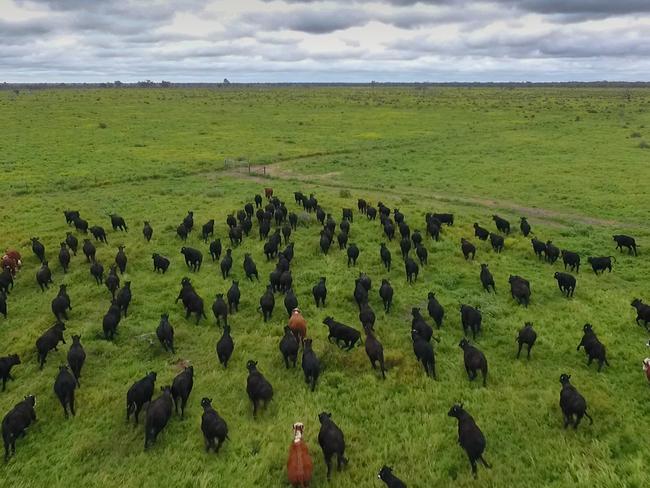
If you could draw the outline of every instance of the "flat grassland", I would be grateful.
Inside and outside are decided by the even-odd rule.
[[[386,462],[411,486],[648,486],[647,451],[650,390],[641,370],[648,333],[634,324],[633,297],[650,301],[649,227],[650,127],[650,90],[590,88],[367,88],[160,89],[0,91],[1,247],[19,247],[25,263],[8,300],[9,318],[0,320],[0,356],[16,352],[22,359],[0,400],[2,415],[27,394],[36,394],[38,420],[17,443],[17,456],[0,468],[4,486],[287,486],[285,468],[293,421],[303,421],[315,466],[313,486],[326,486],[325,467],[317,441],[319,412],[328,411],[346,435],[348,467],[333,475],[331,487],[380,487],[375,473]],[[286,371],[277,347],[287,315],[278,293],[272,321],[264,325],[256,306],[275,263],[265,261],[255,222],[252,234],[234,252],[233,278],[241,281],[242,311],[229,317],[236,348],[227,371],[216,360],[215,345],[221,334],[209,309],[216,293],[229,289],[195,229],[186,244],[204,251],[202,271],[192,274],[183,264],[176,227],[191,209],[197,226],[214,217],[217,237],[228,242],[225,218],[269,185],[298,214],[292,191],[313,193],[338,222],[342,207],[356,208],[350,238],[362,251],[356,268],[347,268],[345,252],[335,247],[324,257],[318,247],[320,226],[313,220],[295,232],[294,288],[325,369],[314,393],[308,391],[299,368]],[[96,286],[80,251],[64,276],[56,257],[67,230],[62,210],[77,208],[90,223],[110,229],[109,212],[125,216],[129,233],[108,231],[108,245],[98,243],[97,258],[108,268],[120,244],[125,244],[129,262],[123,280],[132,280],[133,302],[114,343],[103,340],[100,326],[111,296],[105,286]],[[406,283],[397,240],[389,244],[395,266],[387,273],[379,260],[382,227],[356,213],[357,197],[401,209],[412,229],[424,230],[424,214],[429,211],[454,212],[457,224],[443,230],[440,242],[424,239],[430,256],[415,285]],[[174,417],[151,450],[143,452],[143,429],[124,422],[127,387],[153,369],[158,373],[157,387],[171,383],[184,359],[195,366],[195,383],[184,421]],[[43,371],[38,370],[34,341],[54,320],[49,305],[60,283],[67,283],[73,307],[64,337],[80,333],[88,356],[77,395],[77,416],[66,421],[52,388],[58,365],[64,363],[68,344],[51,353]],[[537,237],[581,254],[583,262],[574,299],[565,299],[552,276],[563,267],[537,261],[529,241],[516,231],[506,238],[504,253],[498,254],[472,236],[474,221],[494,231],[491,215],[497,213],[516,224],[520,216],[527,215]],[[376,332],[384,347],[389,372],[384,382],[370,366],[362,346],[348,353],[327,342],[326,315],[361,329],[352,295],[354,279],[362,270],[374,279],[369,301],[377,314]],[[438,381],[427,378],[414,358],[409,334],[412,306],[426,307],[427,292],[435,291],[447,313],[436,349]],[[489,360],[488,388],[467,380],[458,343],[463,335],[458,310],[460,302],[481,307],[484,329],[477,342]],[[468,460],[456,441],[456,423],[446,412],[461,400],[487,436],[490,471],[479,467],[479,482],[472,480]],[[583,422],[577,432],[562,429],[558,377],[566,371],[586,398],[594,424]],[[230,425],[230,439],[218,455],[205,453],[199,424],[205,395]],[[255,359],[276,390],[270,407],[254,421],[245,389],[247,359]],[[195,326],[175,303],[181,277],[189,275],[206,304],[208,319]],[[585,322],[591,323],[606,347],[611,366],[598,373],[576,349]],[[42,238],[56,285],[42,294],[33,278],[39,265],[28,244],[31,236]],[[516,330],[532,320],[540,336],[529,361],[516,359]],[[176,333],[177,354],[164,353],[154,334],[161,313],[168,312]],[[524,275],[532,284],[531,307],[519,307],[509,295],[508,275]],[[611,235],[619,233],[634,235],[640,244],[638,257],[617,253]],[[595,277],[585,258],[611,254],[617,257],[613,272]],[[395,289],[394,310],[385,315],[377,291],[382,278],[388,278]],[[310,291],[320,276],[328,277],[328,307],[316,310]],[[484,293],[479,282],[479,263],[488,263],[496,280],[497,295]],[[252,253],[260,273],[260,283],[246,281],[242,267],[244,252]],[[173,263],[165,275],[152,273],[151,253],[169,256]],[[266,176],[237,167],[224,168],[224,159],[266,165]],[[478,249],[475,262],[462,259],[459,238],[472,238]],[[140,231],[144,219],[154,226],[153,240],[147,244]]]

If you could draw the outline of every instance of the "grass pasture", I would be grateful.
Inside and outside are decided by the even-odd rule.
[[[0,355],[17,352],[22,359],[0,400],[2,414],[27,394],[36,394],[38,420],[17,443],[17,455],[1,468],[5,486],[71,485],[130,486],[287,486],[285,468],[293,421],[303,420],[315,467],[313,486],[327,486],[324,464],[317,441],[319,412],[328,410],[346,435],[348,468],[332,477],[331,487],[381,486],[375,473],[386,462],[411,486],[647,486],[648,385],[640,369],[648,334],[634,324],[633,296],[650,300],[647,213],[650,197],[646,190],[650,152],[638,147],[650,123],[650,91],[613,89],[292,89],[244,90],[53,90],[19,93],[0,92],[0,139],[2,243],[20,248],[25,264],[8,299],[9,318],[0,320]],[[334,246],[326,257],[318,250],[319,225],[314,221],[295,232],[294,287],[325,370],[314,393],[307,390],[300,368],[286,371],[277,345],[287,316],[278,293],[272,322],[264,324],[256,308],[274,263],[265,260],[255,221],[251,237],[234,250],[233,276],[242,288],[241,312],[229,317],[236,349],[227,371],[218,364],[214,348],[220,334],[210,309],[215,293],[229,289],[195,229],[186,243],[205,252],[202,271],[191,274],[183,264],[175,229],[190,208],[197,226],[214,217],[217,236],[227,243],[225,216],[270,185],[294,212],[293,190],[316,193],[320,204],[339,221],[342,206],[356,209],[350,238],[362,251],[356,268],[347,268],[345,253]],[[122,243],[130,260],[123,280],[132,280],[133,302],[113,344],[101,338],[101,321],[110,301],[108,289],[94,285],[81,251],[72,261],[70,273],[63,275],[55,256],[68,228],[61,211],[77,207],[90,223],[110,228],[107,212],[121,213],[131,228],[127,234],[108,231],[108,245],[97,244],[99,260],[107,267]],[[444,228],[440,242],[425,240],[430,259],[414,286],[406,283],[397,240],[390,244],[394,266],[388,274],[380,263],[381,226],[356,214],[357,197],[400,208],[412,229],[424,230],[424,213],[435,210],[455,212],[457,225]],[[144,431],[124,422],[124,398],[129,385],[152,369],[158,372],[157,387],[171,382],[184,359],[195,366],[195,382],[184,421],[174,417],[151,450],[143,453]],[[88,356],[77,395],[77,416],[66,421],[52,389],[57,366],[65,360],[68,344],[51,353],[43,371],[38,370],[34,340],[54,321],[49,307],[59,283],[67,283],[73,307],[64,337],[80,332]],[[581,254],[583,262],[574,299],[564,299],[552,276],[563,267],[539,262],[518,230],[506,238],[505,251],[499,255],[473,237],[473,221],[494,230],[491,215],[498,212],[514,224],[525,211],[536,236]],[[346,354],[328,342],[322,319],[328,315],[360,329],[352,291],[359,270],[373,277],[371,301],[389,369],[385,382],[371,369],[362,346]],[[428,380],[414,358],[409,335],[411,306],[426,308],[426,294],[434,289],[447,312],[436,350],[438,381]],[[476,342],[490,361],[488,388],[468,382],[462,363],[459,303],[481,306],[484,330]],[[479,482],[473,481],[465,454],[456,443],[456,422],[446,414],[455,401],[463,401],[487,437],[486,457],[494,469],[479,469]],[[562,430],[558,377],[566,371],[586,398],[595,424],[583,423],[577,432]],[[217,456],[204,453],[200,426],[202,396],[208,396],[229,425],[231,438]],[[253,358],[276,389],[270,408],[254,422],[245,389],[247,359]],[[182,276],[190,276],[206,304],[208,319],[196,327],[174,303]],[[608,351],[609,366],[599,374],[576,349],[584,322],[591,322]],[[38,235],[46,246],[56,286],[41,294],[34,277],[38,264],[27,242]],[[540,335],[530,361],[516,359],[515,331],[530,319]],[[154,335],[160,315],[168,311],[176,333],[177,355],[165,354]],[[528,309],[516,305],[509,295],[508,274],[520,274],[532,282],[532,302]],[[268,165],[268,179],[222,169],[223,160],[241,157]],[[611,233],[634,234],[641,245],[637,258],[614,251]],[[597,277],[588,269],[587,255],[616,255],[615,272]],[[389,278],[395,290],[394,310],[385,315],[377,291],[382,278]],[[329,291],[327,308],[315,309],[310,290],[320,276],[326,276]],[[481,262],[487,262],[496,279],[497,295],[483,293],[478,276]],[[244,252],[252,252],[260,273],[260,283],[246,281],[242,267]],[[169,256],[173,263],[165,276],[152,273],[151,252]],[[461,236],[478,244],[476,262],[465,262],[458,247]],[[143,240],[141,225],[146,218],[155,229],[151,244]]]

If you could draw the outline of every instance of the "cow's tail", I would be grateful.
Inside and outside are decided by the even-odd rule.
[[[616,263],[617,261],[615,256],[609,256],[609,258],[614,259],[612,260]]]
[[[591,416],[585,411],[584,414],[590,421],[590,425],[594,424],[593,423],[593,420]]]

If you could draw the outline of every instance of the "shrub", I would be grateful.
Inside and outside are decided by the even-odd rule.
[[[311,224],[313,220],[312,215],[305,211],[304,211],[298,214],[298,225],[305,227],[307,227]]]
[[[339,192],[339,197],[344,198],[350,198],[351,196],[351,192],[347,189],[341,189]]]
[[[650,148],[650,144],[642,140],[639,144],[638,147],[642,149],[646,149]]]
[[[98,125],[99,128],[102,129],[106,129],[108,127],[106,123],[102,122],[101,121]]]
[[[638,132],[632,132],[630,136],[632,138],[640,138],[641,136],[642,135]]]

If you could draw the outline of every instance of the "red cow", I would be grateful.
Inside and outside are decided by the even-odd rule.
[[[271,199],[271,198],[273,195],[273,190],[274,189],[266,187],[268,188],[264,188],[265,195],[267,199]]]
[[[313,463],[308,451],[306,443],[302,440],[304,429],[304,425],[299,422],[293,424],[294,438],[289,450],[289,455],[287,463],[287,471],[290,484],[295,488],[307,488],[312,478],[313,467]]]
[[[303,317],[299,308],[294,308],[290,317],[287,325],[291,330],[298,341],[302,343],[307,333],[307,323],[304,317]]]
[[[22,264],[21,256],[19,252],[15,250],[7,249],[4,254],[0,260],[3,269],[8,267],[13,275],[15,276],[18,270],[21,268]]]

